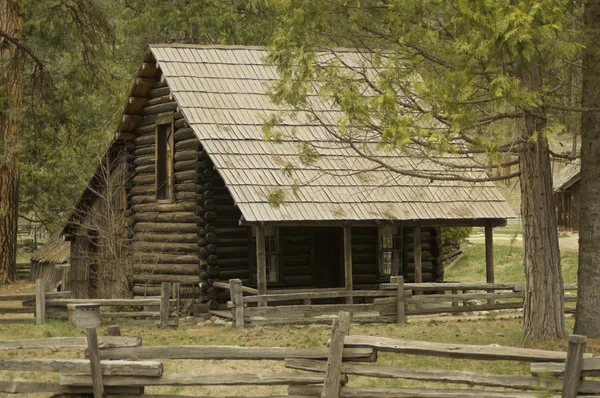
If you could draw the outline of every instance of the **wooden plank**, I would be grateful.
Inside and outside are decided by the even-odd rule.
[[[244,303],[266,302],[290,301],[311,299],[309,300],[320,299],[352,297],[392,297],[397,294],[394,292],[378,290],[359,290],[347,291],[330,291],[310,292],[306,291],[302,292],[286,293],[277,293],[265,295],[250,296],[244,297]],[[410,294],[408,291],[406,294]]]
[[[36,324],[40,325],[41,324],[45,323],[46,317],[46,313],[45,309],[46,305],[45,290],[45,284],[43,279],[37,279],[36,282],[35,292],[36,300],[36,307],[35,316]]]
[[[462,384],[492,387],[507,388],[519,390],[539,390],[558,391],[562,390],[563,379],[553,379],[546,377],[535,377],[519,375],[507,375],[487,374],[464,371],[433,369],[421,369],[393,367],[367,366],[363,365],[344,363],[341,368],[343,374],[369,377],[399,379],[416,380],[432,382]],[[298,359],[286,359],[285,366],[294,369],[316,372],[325,372],[325,361]],[[582,386],[580,393],[600,393],[600,381],[586,382],[587,384]]]
[[[567,352],[550,351],[531,349],[500,346],[486,346],[455,344],[436,343],[405,340],[371,336],[347,336],[345,342],[346,347],[358,347],[373,348],[379,351],[392,352],[419,355],[424,355],[455,358],[465,358],[481,360],[503,360],[518,361],[541,362],[564,362],[567,356]]]
[[[281,360],[287,358],[326,359],[328,355],[328,347],[310,348],[259,347],[217,346],[195,346],[159,346],[145,347],[104,349],[100,351],[101,359],[143,360],[154,359],[187,359],[210,360]],[[343,355],[344,360],[349,360],[371,362],[377,359],[373,348],[344,348]]]
[[[414,225],[413,234],[414,246],[413,250],[414,256],[414,262],[415,272],[414,270],[415,278],[415,283],[422,283],[422,261],[421,232],[421,228],[420,224]]]
[[[460,301],[469,300],[487,300],[491,299],[494,300],[505,299],[524,298],[524,292],[494,292],[490,293],[479,293],[445,294],[435,294],[420,296],[413,296],[407,300],[411,303],[417,302],[426,303],[444,302],[462,300]]]
[[[235,316],[235,328],[244,328],[244,307],[242,287],[242,281],[239,279],[230,279],[230,295],[234,306]]]
[[[503,309],[519,309],[523,307],[523,302],[509,302],[507,303],[486,304],[476,305],[464,305],[460,307],[453,306],[413,309],[406,309],[406,315],[421,315],[430,314],[455,313],[477,311],[502,310]]]
[[[0,319],[0,324],[34,324],[36,323],[35,318],[31,317],[33,318],[6,318]]]
[[[22,381],[0,380],[0,392],[14,394],[18,393],[25,394],[44,392],[71,394],[82,394],[91,393],[93,390],[89,387],[80,387],[62,386],[58,383],[54,382],[30,382]],[[106,392],[118,394],[134,394],[140,391],[138,387],[131,388],[125,387],[110,387],[105,389]]]
[[[12,358],[2,358],[0,361],[0,370],[17,371],[53,372],[64,373],[91,373],[90,361],[85,359],[57,359],[35,358],[14,359]],[[113,361],[101,361],[100,365],[103,375],[136,376],[142,376],[157,377],[163,375],[163,367],[162,363],[154,361],[128,361],[117,360]]]
[[[168,327],[170,306],[169,303],[171,287],[170,283],[163,282],[161,286],[161,290],[160,313],[160,327]]]
[[[97,335],[95,327],[86,329],[90,365],[92,385],[94,398],[102,398],[104,389],[103,388],[103,379],[100,361]]]
[[[265,237],[264,228],[261,224],[261,226],[255,226],[256,244],[257,268],[257,283],[258,291],[260,295],[265,295],[267,292],[266,267]]]
[[[230,288],[229,284],[224,282],[213,282],[211,287],[219,288],[225,290],[229,290]],[[258,291],[257,289],[249,288],[251,287],[242,286],[242,291],[249,294],[258,295]]]
[[[21,314],[26,313],[33,314],[36,312],[33,307],[0,307],[0,314],[17,314],[17,313]]]
[[[565,363],[531,363],[531,374],[535,376],[543,376],[545,375],[553,377],[563,377],[565,372]],[[581,377],[600,377],[600,357],[595,357],[591,358],[584,358],[581,373]]]
[[[400,324],[406,323],[407,321],[405,314],[404,291],[404,278],[401,276],[393,276],[391,282],[397,284],[396,299],[396,305],[397,323]]]
[[[351,225],[345,225],[343,228],[343,238],[344,260],[344,276],[345,286],[346,290],[351,291],[353,290],[353,281],[352,258],[351,229]],[[346,298],[346,304],[352,304],[353,300],[352,295]]]
[[[586,337],[579,335],[571,335],[569,338],[569,342],[566,361],[565,362],[565,370],[564,383],[562,395],[562,398],[575,398],[579,389],[581,377],[581,373],[583,362],[583,357],[586,347]]]
[[[119,387],[123,386],[132,387],[155,386],[212,386],[221,385],[226,386],[249,385],[282,385],[305,384],[321,384],[323,381],[323,377],[319,375],[305,374],[281,373],[241,373],[225,374],[221,373],[217,376],[210,374],[204,374],[192,373],[190,374],[165,374],[160,377],[139,377],[117,376],[106,376],[103,381],[106,386],[112,386]],[[85,375],[62,375],[60,381],[60,385],[75,386],[88,386],[92,384],[92,377]]]
[[[344,398],[362,398],[366,397],[373,398],[540,398],[540,392],[525,392],[497,391],[458,389],[436,389],[414,388],[360,387],[342,387],[340,393],[339,397]],[[316,386],[289,386],[288,393],[292,395],[320,396],[320,387]],[[542,395],[546,398],[560,398],[560,394],[550,394],[548,395]],[[585,395],[585,398],[600,398],[600,395]]]
[[[93,303],[97,304],[101,306],[156,306],[160,305],[160,299],[97,299],[93,300],[89,299],[46,299],[46,307],[66,307],[70,304],[82,304]]]
[[[391,303],[352,304],[324,304],[283,306],[269,307],[251,307],[245,308],[244,312],[246,318],[257,317],[286,317],[293,318],[322,315],[327,314],[336,314],[341,311],[356,312],[376,312],[380,311],[395,312],[396,308],[395,301]]]
[[[24,294],[8,294],[0,295],[0,301],[18,301],[35,300],[35,293],[26,293]],[[71,296],[71,292],[51,292],[46,294],[46,298],[67,298]]]
[[[0,341],[0,350],[25,349],[51,349],[55,350],[65,348],[87,348],[87,339],[83,337],[58,337],[54,338],[21,340],[14,340]],[[133,347],[138,347],[142,345],[142,339],[139,337],[120,337],[104,336],[99,338],[99,347],[103,349]]]
[[[324,397],[338,397],[340,388],[342,357],[345,336],[348,334],[350,322],[350,312],[340,312],[337,319],[332,323],[332,335],[329,349],[329,353],[325,368],[325,378],[321,396]]]

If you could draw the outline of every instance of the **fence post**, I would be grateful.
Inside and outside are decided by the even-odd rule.
[[[100,359],[97,335],[96,328],[92,327],[93,328],[86,328],[87,341],[89,353],[91,372],[93,392],[94,398],[102,398],[103,394],[103,387],[102,372],[100,363]]]
[[[393,276],[390,278],[390,282],[397,285],[397,322],[398,324],[402,323],[406,323],[405,311],[404,298],[404,278],[401,276]]]
[[[36,279],[36,290],[35,288],[36,295],[36,312],[35,314],[36,324],[43,324],[46,318],[45,313],[45,284],[43,279]]]
[[[163,282],[161,286],[161,291],[160,314],[160,327],[167,327],[168,325],[170,310],[170,292],[171,288],[170,283]]]
[[[579,335],[571,335],[569,338],[569,342],[567,356],[565,363],[565,371],[562,398],[573,398],[577,397],[577,394],[581,377],[581,372],[583,365],[583,357],[586,347],[586,337]]]
[[[239,279],[232,279],[229,280],[231,300],[234,306],[234,317],[235,327],[240,328],[244,328],[244,308],[242,286],[242,281]]]
[[[350,319],[350,312],[340,312],[338,318],[332,323],[332,335],[330,344],[323,389],[320,397],[339,397],[341,374],[341,368],[345,337],[349,331]]]
[[[180,288],[180,284],[181,283],[177,282],[172,284],[172,296],[175,300],[175,311],[178,316],[179,316],[181,305]]]

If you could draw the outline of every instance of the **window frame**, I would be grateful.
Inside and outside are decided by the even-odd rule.
[[[175,131],[173,118],[157,120],[155,130],[155,197],[158,202],[172,202],[174,199],[174,162],[175,146],[174,135]]]
[[[281,229],[277,226],[264,226],[265,248],[265,255],[267,278],[267,285],[278,285],[282,283],[281,240]],[[251,275],[257,275],[256,239],[256,232],[255,228],[251,228],[250,237],[251,250],[249,250],[252,259],[249,263]],[[275,267],[276,275],[274,279],[271,281],[273,265]]]
[[[377,244],[377,275],[379,279],[386,279],[395,276],[403,275],[404,269],[404,232],[402,226],[391,224],[386,224],[378,227]],[[383,258],[385,253],[391,253],[389,263],[389,273],[384,272],[384,260]],[[391,241],[390,247],[384,247],[384,238],[388,236]],[[388,228],[391,232],[387,232]]]

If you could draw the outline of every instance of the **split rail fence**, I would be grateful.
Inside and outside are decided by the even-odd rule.
[[[585,353],[585,336],[570,336],[568,352],[563,352],[507,347],[448,344],[402,340],[373,336],[349,336],[350,314],[342,311],[333,322],[329,347],[305,348],[215,346],[143,346],[140,337],[98,337],[94,328],[87,329],[87,338],[62,338],[0,342],[0,350],[47,348],[87,348],[84,354],[88,359],[58,359],[12,358],[0,359],[0,373],[15,371],[60,372],[60,382],[32,382],[15,380],[14,375],[9,375],[9,380],[0,381],[0,392],[29,394],[36,392],[48,392],[64,397],[87,394],[97,397],[167,397],[145,391],[146,387],[165,386],[173,387],[204,386],[287,386],[287,395],[280,396],[301,398],[310,396],[333,397],[443,397],[536,398],[540,396],[569,398],[580,397],[600,397],[600,381],[585,380],[586,376],[600,376],[600,361]],[[401,362],[405,354],[479,361],[513,361],[530,363],[530,375],[487,374],[464,371],[440,369],[422,369],[377,365],[378,352],[394,353],[400,356],[395,362]],[[210,361],[211,366],[217,366],[219,360],[258,360],[281,361],[287,370],[281,372],[249,373],[240,372],[211,374],[202,372],[179,374],[165,373],[162,359]],[[351,385],[358,380],[347,376],[418,381],[422,383],[419,388],[403,387],[355,387]],[[466,385],[472,388],[436,388],[437,383]],[[464,363],[465,367],[474,368],[474,364]],[[389,353],[385,362],[391,362]],[[205,366],[192,366],[204,370]]]
[[[227,304],[236,327],[255,324],[296,324],[327,323],[340,311],[350,311],[353,323],[405,323],[408,316],[518,309],[523,308],[525,293],[523,284],[451,283],[404,283],[403,277],[393,277],[392,282],[381,284],[378,290],[315,289],[308,291],[304,290],[269,293],[265,295],[257,295],[254,290],[243,286],[240,279],[231,279],[228,284],[221,284],[223,288],[229,288],[231,300]],[[576,303],[576,295],[569,292],[577,290],[577,284],[564,285],[566,294],[565,303]],[[572,312],[574,308],[566,307],[565,312]],[[346,300],[340,305],[339,300]]]
[[[177,326],[179,322],[180,299],[179,294],[179,284],[163,283],[161,290],[161,296],[152,298],[134,299],[77,299],[71,298],[71,292],[45,292],[45,285],[42,279],[37,279],[35,293],[0,295],[0,302],[22,302],[17,306],[0,306],[0,315],[17,314],[30,314],[30,317],[0,317],[0,324],[41,324],[49,320],[68,319],[68,305],[84,305],[95,304],[104,309],[99,314],[101,319],[119,320],[120,324],[139,325]],[[121,309],[133,309],[143,307],[144,311],[136,311],[132,310],[126,311]]]

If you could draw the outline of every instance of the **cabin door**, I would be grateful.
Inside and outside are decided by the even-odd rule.
[[[313,286],[318,288],[339,287],[344,287],[343,230],[341,227],[314,227],[312,231],[313,254],[312,258],[313,270]]]

